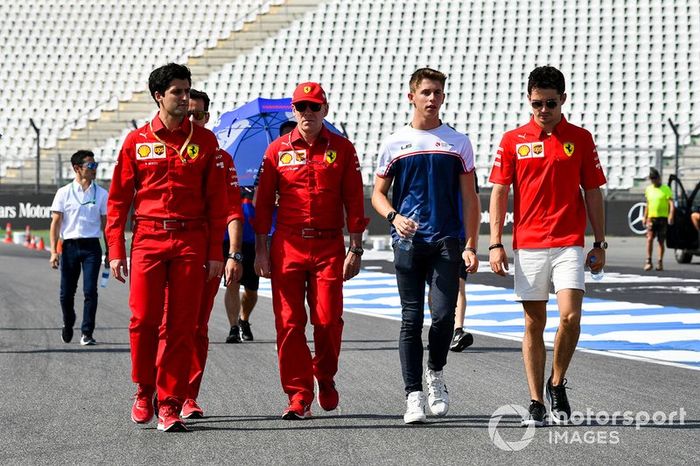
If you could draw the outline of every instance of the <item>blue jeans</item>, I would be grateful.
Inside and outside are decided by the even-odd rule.
[[[462,259],[459,238],[445,238],[437,242],[424,244],[414,244],[412,253],[401,250],[394,244],[395,261],[397,284],[402,306],[402,321],[399,343],[399,352],[406,393],[422,390],[422,371],[423,352],[422,331],[424,319],[425,285],[429,284],[432,322],[428,334],[428,368],[437,371],[442,370],[446,362],[454,325],[454,318],[459,282],[459,270]]]
[[[101,264],[102,250],[99,239],[95,238],[64,240],[60,264],[61,275],[60,294],[60,302],[62,310],[64,327],[73,327],[76,317],[74,303],[78,280],[82,269],[83,275],[83,292],[84,296],[83,317],[81,328],[83,334],[92,335],[95,325],[95,318],[98,300],[97,285]]]

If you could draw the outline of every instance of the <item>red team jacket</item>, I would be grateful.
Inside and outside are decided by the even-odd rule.
[[[157,115],[150,123],[129,133],[124,142],[116,163],[110,189],[107,216],[106,235],[111,259],[126,259],[124,235],[125,226],[132,202],[136,218],[159,220],[169,219],[188,220],[200,220],[207,223],[209,235],[208,260],[223,260],[221,242],[228,211],[225,164],[222,156],[218,151],[218,143],[213,133],[207,129],[194,125],[186,118],[177,130],[169,131]]]
[[[344,206],[347,222],[347,228],[350,233],[362,233],[367,225],[368,219],[364,217],[363,187],[359,162],[353,144],[345,138],[331,132],[324,127],[312,147],[307,144],[297,129],[275,140],[268,146],[263,160],[258,188],[254,226],[256,234],[267,234],[271,228],[276,192],[280,194],[276,223],[293,228],[312,228],[320,230],[342,230],[345,223],[342,206]]]

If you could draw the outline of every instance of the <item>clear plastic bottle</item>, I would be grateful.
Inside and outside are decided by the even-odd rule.
[[[398,241],[398,246],[399,248],[407,251],[413,248],[413,235],[405,237],[400,237]],[[417,209],[407,218],[416,224],[416,231],[419,226],[419,214]]]
[[[590,271],[591,279],[595,281],[601,281],[604,277],[604,271],[605,270],[601,269],[597,272],[595,272],[592,270]],[[597,259],[596,256],[591,256],[590,261],[591,264],[595,263]]]
[[[102,272],[100,282],[100,287],[102,288],[106,288],[110,274],[110,269],[107,267],[105,267]]]

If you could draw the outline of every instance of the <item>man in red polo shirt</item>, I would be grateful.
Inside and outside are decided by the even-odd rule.
[[[339,397],[333,378],[337,372],[343,325],[342,314],[342,283],[359,273],[362,250],[362,234],[368,222],[364,215],[362,182],[358,158],[351,142],[327,130],[322,124],[328,108],[325,92],[318,83],[308,82],[299,85],[293,93],[292,104],[298,127],[271,143],[264,156],[257,195],[255,220],[256,246],[255,269],[259,276],[271,278],[281,382],[290,402],[283,414],[284,419],[303,419],[310,416],[310,405],[314,397],[314,377],[319,384],[318,403],[326,411],[337,408]],[[314,326],[315,354],[312,358],[305,336],[306,319],[305,298],[309,303],[311,321]],[[276,193],[280,195],[276,227],[269,250],[267,238],[271,227]],[[350,236],[350,248],[346,255],[343,234],[344,219]]]
[[[138,386],[131,419],[138,423],[149,422],[153,416],[153,396],[156,389],[159,401],[158,429],[166,432],[185,429],[179,413],[187,394],[189,372],[193,349],[193,337],[198,315],[193,309],[199,309],[205,279],[220,278],[224,268],[221,246],[221,235],[225,227],[227,204],[224,166],[216,161],[218,142],[209,130],[192,124],[187,117],[192,74],[186,66],[170,63],[154,70],[149,77],[149,89],[160,110],[155,118],[126,137],[116,163],[108,200],[106,235],[110,251],[110,267],[115,278],[123,283],[129,274],[123,233],[132,203],[134,210],[129,303],[132,313],[129,327],[132,359],[132,379]],[[158,350],[159,327],[163,319],[166,284],[168,293],[168,306],[164,321],[163,346]]]
[[[522,348],[531,400],[528,418],[523,420],[524,425],[544,426],[543,380],[546,357],[543,335],[547,318],[546,309],[551,281],[554,285],[560,316],[560,324],[555,338],[552,372],[546,384],[550,421],[558,423],[567,421],[572,412],[566,395],[565,375],[579,338],[582,301],[584,293],[584,265],[588,265],[592,271],[600,271],[605,263],[605,243],[603,197],[599,187],[606,183],[591,133],[569,123],[562,114],[561,109],[566,100],[564,75],[556,68],[545,66],[533,69],[529,77],[527,91],[533,117],[529,123],[505,134],[496,153],[490,178],[493,185],[490,203],[491,242],[489,257],[492,270],[499,275],[506,275],[508,260],[501,241],[509,189],[513,185],[514,207],[513,241],[516,297],[523,305],[525,316],[525,331]],[[584,258],[584,237],[587,212],[594,235],[593,247]]]

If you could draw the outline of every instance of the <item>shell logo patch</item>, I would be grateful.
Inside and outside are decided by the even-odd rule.
[[[199,146],[196,144],[189,144],[187,147],[186,152],[188,156],[191,160],[195,160],[199,155]]]
[[[325,154],[325,159],[328,164],[333,164],[337,157],[337,152],[334,150],[327,150]]]
[[[137,144],[136,149],[136,153],[138,154],[139,158],[144,159],[151,155],[151,145],[149,144]]]
[[[527,158],[531,157],[531,149],[530,144],[519,144],[517,145],[516,146],[516,150],[519,159],[523,158]]]
[[[287,166],[304,165],[306,164],[307,156],[306,150],[297,150],[295,151],[282,151],[278,153],[278,160],[279,158],[278,166]]]
[[[575,145],[571,142],[567,142],[563,144],[564,153],[570,158],[573,154],[575,149]]]
[[[303,88],[303,92],[306,94],[310,93],[312,89],[312,87],[310,86],[306,86]]]
[[[288,152],[282,152],[284,153],[280,153],[279,159],[280,165],[290,165],[293,159],[293,157],[292,153]]]

